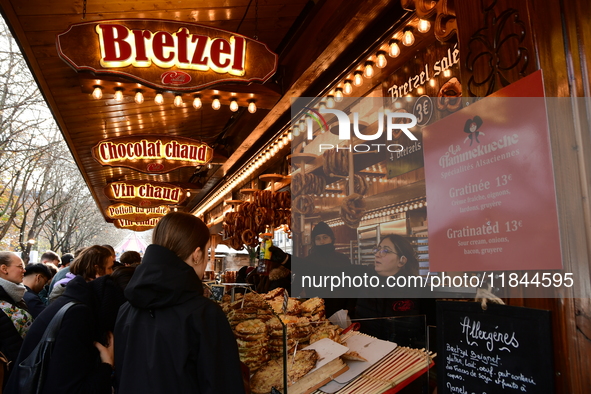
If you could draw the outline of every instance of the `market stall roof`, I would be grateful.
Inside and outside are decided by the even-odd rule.
[[[226,0],[222,2],[178,0],[174,2],[159,0],[149,2],[135,1],[40,0],[0,0],[0,8],[17,41],[98,206],[107,221],[112,221],[105,214],[106,208],[113,203],[103,192],[108,182],[143,180],[167,182],[192,191],[191,196],[179,209],[192,211],[206,195],[241,165],[276,132],[278,122],[288,123],[290,98],[306,94],[318,94],[331,80],[324,81],[312,89],[319,76],[338,61],[360,33],[370,27],[376,18],[388,13],[390,23],[403,13],[399,3],[376,0],[353,2],[346,0]],[[78,72],[58,56],[55,36],[66,31],[74,23],[114,19],[153,19],[195,23],[240,34],[249,37],[255,36],[271,50],[279,55],[278,72],[265,83],[239,84],[235,83],[210,86],[199,92],[204,99],[202,108],[197,110],[192,107],[193,95],[186,95],[180,108],[173,105],[173,93],[165,94],[165,104],[156,104],[148,92],[142,105],[135,103],[133,93],[138,85],[119,78],[98,76],[88,72]],[[105,138],[138,135],[163,134],[202,140],[214,148],[213,168],[201,167],[185,167],[163,174],[146,174],[127,168],[102,166],[91,156],[92,147]],[[228,102],[232,94],[243,102],[250,97],[255,97],[258,110],[253,115],[243,107],[233,113],[226,104],[216,111],[209,106],[213,92]],[[94,99],[91,92],[99,77],[105,93],[102,99]],[[123,101],[115,101],[114,88],[124,89]]]

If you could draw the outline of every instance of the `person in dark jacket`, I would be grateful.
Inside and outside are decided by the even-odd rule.
[[[335,235],[331,228],[324,222],[319,222],[313,229],[311,235],[313,245],[312,246],[309,255],[305,258],[306,262],[303,268],[306,274],[317,276],[336,275],[340,276],[342,272],[347,273],[351,273],[352,265],[350,259],[345,255],[335,251]],[[309,288],[305,290],[307,297],[319,296],[325,299],[326,316],[329,317],[336,312],[342,309],[352,311],[354,307],[355,299],[346,298],[348,294],[345,289],[335,289],[331,291],[327,288]],[[298,269],[294,266],[293,271],[298,275]]]
[[[27,290],[24,295],[24,299],[27,305],[29,311],[34,318],[35,318],[45,309],[46,305],[39,296],[39,293],[51,279],[52,275],[50,270],[46,264],[37,263],[35,264],[27,264],[23,280],[26,290]]]
[[[94,280],[87,280],[79,274],[69,282],[63,294],[46,308],[34,322],[23,344],[17,360],[16,365],[24,360],[38,344],[51,320],[63,305],[71,301],[76,302],[65,314],[55,342],[46,379],[41,390],[41,394],[112,394],[113,356],[113,331],[119,307],[125,302],[123,290],[126,283],[125,278],[117,279],[114,273]],[[18,369],[15,368],[7,385],[7,393],[19,394],[18,381]]]
[[[359,320],[361,326],[360,331],[369,335],[385,340],[395,342],[402,346],[416,346],[418,340],[424,339],[424,333],[425,325],[423,316],[415,318],[420,312],[420,304],[418,299],[409,296],[413,289],[394,289],[378,286],[376,294],[383,295],[386,288],[389,294],[395,294],[397,298],[358,298],[354,318]],[[367,275],[378,275],[382,284],[385,284],[388,277],[419,275],[419,266],[413,246],[403,237],[396,234],[391,234],[383,237],[380,243],[374,250],[375,262],[373,267],[368,267]],[[400,317],[406,315],[406,319],[385,319],[392,317]]]
[[[229,324],[221,308],[213,301],[204,297],[202,280],[206,266],[209,235],[208,227],[198,218],[188,213],[172,212],[163,217],[154,229],[152,243],[148,247],[125,292],[128,302],[121,307],[115,329],[115,347],[116,389],[120,394],[143,393],[240,394],[245,393],[236,341]]]
[[[16,360],[23,341],[33,321],[33,317],[29,313],[25,302],[23,298],[26,291],[25,286],[21,283],[24,276],[24,264],[20,257],[11,252],[0,252],[0,350],[12,364]],[[4,376],[4,384],[8,380],[8,376]],[[9,374],[15,368],[10,367],[8,371]]]

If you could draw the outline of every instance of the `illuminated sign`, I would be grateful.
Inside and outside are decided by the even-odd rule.
[[[229,82],[266,82],[276,71],[278,58],[265,44],[241,35],[210,27],[196,24],[176,21],[141,19],[122,19],[79,23],[71,25],[69,29],[57,36],[57,47],[60,57],[78,71],[90,71],[100,74],[114,74],[132,78],[147,86],[182,92],[196,91],[218,83]]]
[[[100,142],[92,148],[92,156],[101,164],[116,167],[126,167],[149,173],[165,173],[181,167],[196,166],[208,163],[213,158],[213,149],[203,142],[187,138],[164,136],[134,136],[108,139]]]
[[[170,208],[165,205],[149,208],[143,208],[124,203],[117,203],[119,204],[110,205],[106,210],[106,216],[112,219],[124,219],[139,222],[145,221],[154,218],[162,217],[163,216],[170,212]]]
[[[122,200],[132,205],[140,207],[156,207],[160,205],[167,204],[178,205],[186,199],[186,191],[182,188],[168,183],[145,181],[122,181],[110,183],[104,188],[105,195],[111,200],[120,201]]]
[[[145,231],[154,228],[160,219],[161,218],[153,218],[143,221],[134,221],[123,219],[118,219],[114,221],[114,225],[118,228],[123,229],[127,229],[138,232]]]

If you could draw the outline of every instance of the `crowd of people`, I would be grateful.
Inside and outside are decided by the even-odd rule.
[[[239,359],[237,346],[230,325],[219,305],[204,295],[203,279],[207,263],[210,237],[208,227],[198,218],[188,213],[174,212],[163,217],[154,229],[152,243],[142,256],[136,252],[127,251],[116,261],[115,251],[108,245],[94,245],[60,256],[53,252],[44,252],[39,263],[25,265],[16,253],[0,251],[0,359],[7,359],[10,367],[3,376],[5,393],[21,394],[26,374],[20,368],[42,340],[46,329],[63,307],[68,306],[56,336],[50,361],[37,393],[133,393],[137,392],[214,393],[245,393],[247,374]],[[418,263],[411,245],[402,236],[386,235],[374,250],[375,262],[370,266],[354,267],[346,256],[334,250],[335,235],[329,226],[321,221],[312,231],[313,245],[306,259],[298,259],[273,246],[270,270],[288,271],[289,275],[280,275],[270,284],[289,288],[289,279],[297,276],[299,270],[313,269],[323,274],[361,269],[381,277],[418,274]],[[362,331],[380,338],[399,342],[413,326],[400,331],[388,321],[373,318],[416,314],[420,312],[418,299],[350,298],[344,292],[326,298],[327,316],[343,308],[362,322]],[[300,288],[295,296],[315,296]]]
[[[134,251],[125,251],[117,262],[115,250],[109,245],[94,245],[60,256],[51,250],[42,254],[39,262],[25,264],[18,254],[6,251],[0,253],[0,353],[0,377],[0,392],[11,393],[21,393],[23,379],[19,374],[19,366],[37,346],[52,319],[65,304],[73,301],[75,305],[68,310],[61,323],[44,381],[38,392],[43,393],[111,393],[113,385],[112,379],[114,363],[113,349],[113,333],[119,308],[126,300],[123,291],[142,259],[141,255]],[[63,370],[68,370],[67,377],[62,374]]]

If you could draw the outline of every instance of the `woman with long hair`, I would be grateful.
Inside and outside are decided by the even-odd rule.
[[[211,300],[203,296],[202,279],[205,271],[209,241],[209,228],[198,218],[188,213],[172,212],[163,217],[154,229],[152,244],[147,248],[143,258],[125,292],[128,301],[120,310],[115,329],[115,358],[117,389],[119,393],[244,393],[237,345],[227,319],[219,306]]]

